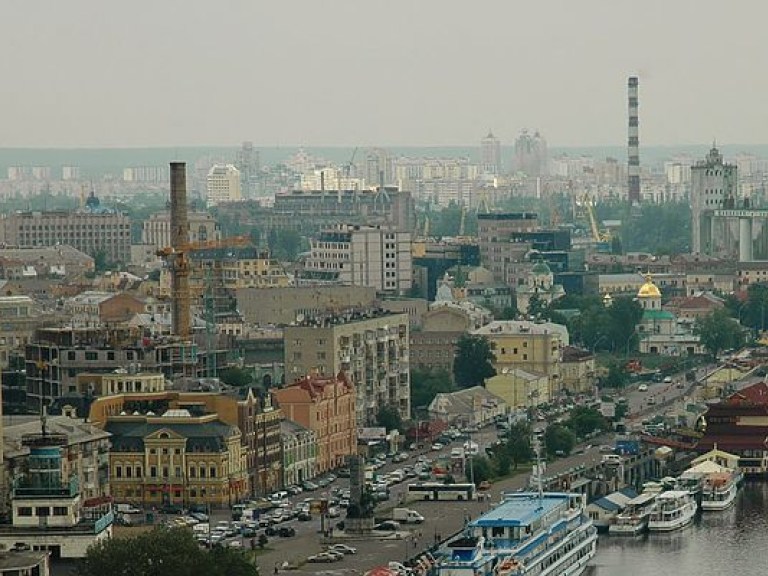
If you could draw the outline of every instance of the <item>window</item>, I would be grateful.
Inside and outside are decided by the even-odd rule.
[[[122,466],[116,466],[115,471],[116,478],[122,478]]]
[[[92,351],[86,351],[85,354],[85,360],[88,361],[94,361],[98,360],[98,352]]]
[[[107,360],[112,361],[116,360],[115,359],[115,352],[113,351],[108,351],[107,354]]]
[[[163,478],[168,478],[169,476],[169,468],[167,467],[163,467],[162,471],[163,473]]]
[[[168,448],[163,448],[162,450],[162,454],[164,455],[168,455]]]
[[[181,477],[182,475],[181,468],[180,466],[176,466],[174,471],[174,475],[177,477]]]
[[[131,478],[133,470],[131,466],[126,466],[125,471],[126,478]]]
[[[67,507],[60,507],[58,506],[53,508],[53,515],[56,516],[66,516],[68,512],[68,511]]]
[[[32,508],[30,507],[19,507],[18,510],[18,516],[27,517],[31,517],[32,515]]]
[[[41,517],[45,517],[50,516],[50,507],[44,506],[46,507],[37,507],[36,510],[36,516]]]
[[[157,477],[157,470],[156,466],[151,466],[150,469],[150,477],[155,478]]]
[[[137,478],[141,478],[142,476],[142,468],[139,466],[138,465],[135,469],[135,475]]]
[[[200,468],[200,478],[205,478],[206,476],[206,468],[202,466]]]
[[[72,351],[69,351],[67,354],[67,359],[71,361],[77,360],[76,359],[76,352]]]
[[[197,474],[197,468],[195,467],[190,467],[189,472],[190,479],[191,478],[195,478]]]
[[[175,448],[174,450],[174,454],[179,455],[181,454],[181,449],[179,448]]]
[[[216,476],[216,468],[214,467],[210,467],[210,478],[215,478]]]

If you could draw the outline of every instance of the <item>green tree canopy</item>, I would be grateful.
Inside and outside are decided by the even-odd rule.
[[[252,375],[248,370],[236,366],[232,366],[223,369],[218,372],[219,379],[225,384],[236,387],[242,387],[250,385],[253,382]]]
[[[525,423],[517,423],[512,425],[506,434],[506,450],[511,458],[515,469],[520,464],[532,461],[534,457],[534,452],[531,443],[531,427],[526,421]]]
[[[103,540],[89,548],[85,557],[79,564],[74,573],[78,576],[96,576],[113,575],[136,576],[255,576],[259,573],[243,551],[227,548],[215,549],[209,552],[200,548],[189,530],[182,528],[156,527],[150,531],[130,538],[119,539],[115,538]]]
[[[544,443],[547,454],[553,456],[561,452],[567,455],[572,451],[576,442],[576,438],[573,432],[567,427],[558,424],[554,424],[547,427],[544,437]]]
[[[567,424],[568,428],[578,437],[582,438],[588,434],[597,431],[604,431],[610,428],[610,424],[602,414],[597,410],[593,408],[580,406],[571,411]]]
[[[741,344],[743,339],[742,328],[734,318],[730,317],[727,310],[723,309],[715,309],[710,315],[697,319],[694,326],[694,333],[698,335],[702,343],[712,356],[716,357],[719,352],[731,348],[736,348]]]
[[[377,416],[377,422],[378,426],[386,428],[387,431],[396,430],[402,430],[403,427],[400,413],[396,406],[392,405],[385,405],[380,407]]]
[[[465,471],[466,477],[468,481],[474,480],[475,485],[479,485],[481,482],[489,480],[493,477],[494,470],[488,458],[483,456],[472,456],[471,465],[468,461]]]
[[[426,409],[438,393],[449,393],[455,391],[457,387],[453,384],[450,373],[443,369],[423,369],[415,368],[411,370],[410,388],[411,396],[411,408],[414,413],[421,409]]]
[[[494,358],[488,338],[476,335],[464,334],[459,338],[453,366],[453,373],[456,384],[461,388],[467,388],[477,385],[483,385],[485,379],[493,376],[497,373],[492,364]]]

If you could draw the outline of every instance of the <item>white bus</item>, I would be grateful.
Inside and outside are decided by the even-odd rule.
[[[474,500],[476,489],[474,484],[470,483],[461,483],[447,484],[435,482],[419,483],[409,484],[408,489],[408,494],[422,500]]]

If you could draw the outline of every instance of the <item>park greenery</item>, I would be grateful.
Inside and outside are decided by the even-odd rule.
[[[711,355],[716,358],[721,351],[738,347],[743,341],[743,330],[742,326],[738,324],[737,320],[730,316],[727,309],[717,309],[708,315],[697,319],[694,326],[694,333],[699,336],[702,344]]]
[[[438,368],[433,369],[417,368],[411,369],[411,385],[410,389],[411,397],[411,407],[415,415],[424,414],[436,395],[440,393],[448,393],[456,391],[457,389],[452,380],[451,376],[446,370]]]
[[[98,542],[90,547],[75,571],[76,576],[132,575],[141,576],[255,576],[259,573],[248,552],[227,547],[215,547],[209,551],[200,548],[190,531],[184,528],[170,528],[159,526],[136,536],[127,538],[112,538]]]

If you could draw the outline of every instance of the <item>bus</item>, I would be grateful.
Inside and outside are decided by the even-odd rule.
[[[427,482],[423,483],[408,484],[408,494],[418,499],[427,500],[475,500],[475,485],[471,483],[461,483],[447,484],[435,482]]]

